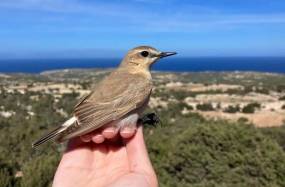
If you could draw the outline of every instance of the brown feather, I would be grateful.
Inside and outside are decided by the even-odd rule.
[[[152,85],[151,81],[146,77],[141,74],[133,74],[128,71],[124,69],[118,69],[103,80],[95,89],[91,94],[87,96],[77,104],[74,110],[74,114],[78,120],[78,125],[69,127],[64,133],[61,137],[62,142],[63,141],[72,137],[88,133],[106,124],[119,119],[141,106],[147,101],[151,93]]]

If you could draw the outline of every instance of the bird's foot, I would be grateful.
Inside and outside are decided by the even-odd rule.
[[[158,114],[152,113],[148,113],[146,114],[141,118],[139,120],[140,123],[144,125],[150,125],[155,127],[156,126],[159,124],[161,124],[161,120],[160,119],[157,115]]]

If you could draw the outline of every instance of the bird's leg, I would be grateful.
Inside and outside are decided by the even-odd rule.
[[[160,119],[157,115],[156,113],[149,113],[145,114],[141,119],[140,117],[139,122],[143,124],[143,125],[147,125],[145,124],[149,125],[154,126],[154,127],[158,125],[156,124],[161,124],[161,120]]]

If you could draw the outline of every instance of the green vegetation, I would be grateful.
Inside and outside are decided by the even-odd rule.
[[[188,105],[183,103],[181,104],[188,110],[194,110],[194,107],[192,105]]]
[[[262,106],[258,103],[251,103],[247,104],[247,105],[243,107],[242,112],[245,113],[254,113],[256,109],[258,109]]]
[[[206,111],[214,111],[215,110],[212,104],[210,103],[203,103],[201,104],[197,104],[196,106],[197,110]]]
[[[147,139],[151,156],[158,174],[161,186],[285,186],[285,178],[285,154],[283,150],[270,135],[265,135],[259,130],[250,125],[240,124],[230,124],[224,121],[215,122],[211,121],[199,122],[192,119],[185,123],[181,122],[175,124],[175,130],[171,131],[167,129],[174,126],[172,125],[156,131]]]
[[[223,110],[223,111],[227,113],[235,113],[240,112],[240,106],[238,105],[234,106],[230,105]]]
[[[174,76],[171,77],[171,81],[179,81],[184,83],[188,83],[190,79],[192,83],[211,84],[230,84],[241,85],[245,86],[250,89],[245,89],[248,91],[252,90],[253,91],[252,87],[256,87],[257,85],[262,85],[262,87],[259,86],[257,87],[260,87],[260,92],[267,92],[266,90],[276,91],[281,92],[285,92],[285,76],[281,74],[269,74],[255,73],[251,72],[245,73],[235,72],[237,73],[229,72],[192,72],[194,73],[181,74]],[[154,76],[155,78],[159,76],[163,74],[159,73]]]
[[[258,93],[264,94],[268,95],[266,94],[269,94],[270,90],[269,92],[269,89],[263,87],[259,87],[254,90],[254,91]]]
[[[244,117],[240,117],[237,122],[239,123],[246,124],[248,121],[248,119]]]
[[[167,108],[155,108],[162,121],[162,125],[156,128],[146,127],[145,132],[146,141],[152,162],[159,178],[160,186],[164,187],[181,186],[192,186],[196,187],[219,186],[225,187],[230,186],[236,187],[248,186],[271,187],[285,186],[285,126],[272,128],[256,128],[248,122],[247,118],[240,118],[235,124],[222,120],[207,120],[197,113],[181,114],[183,108],[190,111],[194,108],[181,101],[190,96],[194,97],[198,94],[211,94],[222,93],[221,91],[203,92],[173,91],[169,93],[160,88],[155,91],[154,96],[161,97],[164,101],[174,97],[177,101],[170,101]],[[13,112],[11,117],[0,117],[0,187],[40,187],[50,186],[63,149],[65,145],[60,145],[49,143],[36,150],[31,149],[31,143],[39,137],[65,120],[65,115],[71,113],[79,93],[63,94],[61,98],[56,98],[50,94],[45,94],[38,92],[29,92],[22,94],[18,92],[10,93],[0,88],[0,112],[5,111]],[[222,73],[194,73],[189,75],[174,76],[170,79],[186,82],[190,79],[199,83],[207,83],[242,84],[247,87],[243,90],[228,90],[227,93],[236,94],[244,94],[254,91],[253,86],[262,83],[262,87],[258,87],[258,92],[267,93],[266,89],[284,92],[284,77],[276,75],[268,75],[264,76],[244,74],[242,79],[234,74]],[[54,81],[67,83],[71,81],[89,88],[92,81],[101,79],[108,71],[97,75],[98,71],[88,71],[84,73],[76,70],[65,73],[53,73],[42,76],[36,75],[17,75],[9,79],[0,79],[1,87],[6,84],[13,84],[15,80],[27,83],[33,88],[35,82],[43,82]],[[258,103],[251,103],[242,108],[237,105],[227,107],[224,112],[233,113],[241,111],[245,113],[251,113],[262,106]],[[197,109],[203,111],[211,111],[215,109],[211,103],[204,103],[197,105]],[[219,103],[216,108],[222,108]],[[281,107],[285,110],[285,104]]]
[[[281,92],[285,92],[285,85],[283,84],[279,85],[277,85],[276,88],[277,91],[283,93]]]
[[[281,101],[285,100],[285,94],[284,96],[282,96],[278,99]]]
[[[285,125],[282,125],[284,126],[278,127],[261,128],[259,130],[264,134],[270,138],[276,140],[276,141],[283,149],[285,152],[285,137],[284,139],[285,133]],[[283,123],[285,124],[285,122]]]
[[[57,108],[67,110],[65,111],[69,114],[71,114],[73,110],[73,108],[77,103],[77,99],[75,99],[79,97],[79,94],[74,92],[70,94],[63,94],[62,97],[56,105]]]

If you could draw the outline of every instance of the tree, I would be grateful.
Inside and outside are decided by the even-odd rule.
[[[59,155],[55,153],[50,153],[46,155],[43,154],[28,162],[23,166],[23,178],[21,186],[24,187],[29,187],[50,186],[51,182],[52,182],[53,176],[57,167],[57,165],[59,161]]]
[[[207,121],[197,124],[193,121],[189,120],[187,124],[181,124],[177,122],[175,126],[182,131],[177,130],[172,133],[165,129],[154,132],[148,140],[149,147],[153,162],[158,172],[159,180],[161,186],[285,186],[285,154],[281,147],[275,141],[264,135],[257,129],[251,125],[241,124],[230,124],[224,121]],[[165,136],[159,136],[165,133]]]
[[[212,104],[210,103],[204,103],[202,104],[197,104],[196,106],[197,110],[206,111],[214,111],[214,108]]]
[[[227,113],[235,113],[240,112],[240,106],[238,105],[234,106],[230,105],[223,110],[223,111]]]
[[[254,113],[257,108],[259,109],[261,106],[259,103],[251,103],[247,104],[247,105],[243,107],[242,112],[245,113]]]

